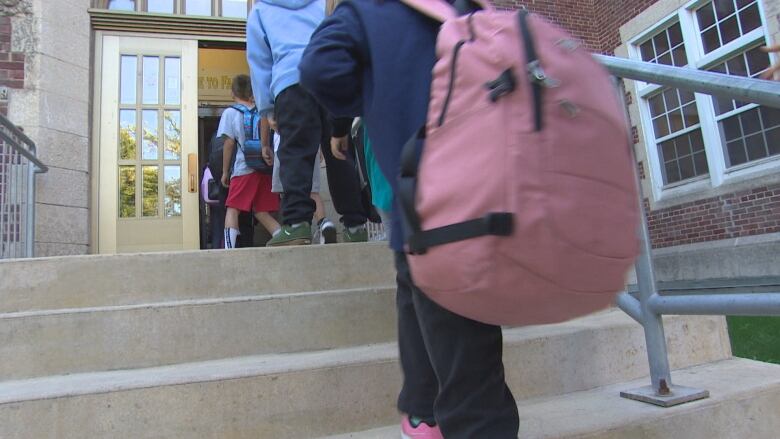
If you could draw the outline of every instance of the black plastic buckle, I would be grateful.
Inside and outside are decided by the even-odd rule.
[[[511,68],[501,73],[501,75],[496,79],[485,84],[486,88],[490,90],[490,98],[491,102],[495,102],[500,98],[514,91],[516,87],[516,78]]]

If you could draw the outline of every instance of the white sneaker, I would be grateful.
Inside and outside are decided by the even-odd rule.
[[[337,230],[335,226],[329,219],[325,218],[320,224],[319,229],[319,240],[320,244],[329,244],[337,242]]]

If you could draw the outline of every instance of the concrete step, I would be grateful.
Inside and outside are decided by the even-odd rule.
[[[396,337],[395,288],[387,287],[380,289],[366,289],[250,296],[90,308],[51,310],[0,314],[0,374],[0,381],[51,375],[157,366],[251,355],[328,349],[394,341]]]
[[[711,398],[667,409],[619,398],[619,391],[647,385],[648,379],[644,379],[555,397],[526,400],[519,403],[520,425],[520,439],[622,439],[631,438],[654,439],[776,439],[780,430],[780,366],[741,359],[731,359],[681,370],[674,373],[675,383],[710,390]],[[399,435],[398,425],[385,428],[332,436],[327,439],[397,439]]]
[[[0,313],[142,304],[170,301],[206,299],[225,297],[269,295],[324,290],[336,290],[384,286],[395,282],[393,255],[384,242],[365,244],[341,244],[272,249],[268,248],[164,253],[80,256],[0,261]]]
[[[308,438],[372,428],[393,423],[397,418],[394,406],[400,383],[396,344],[389,343],[316,352],[265,355],[153,368],[56,376],[0,383],[0,438],[109,438],[122,437],[145,438]],[[590,389],[637,378],[648,373],[641,328],[619,311],[611,311],[563,324],[505,330],[505,361],[509,383],[518,399],[556,395]],[[667,321],[672,365],[678,368],[729,358],[730,352],[723,319],[710,317],[671,317]]]

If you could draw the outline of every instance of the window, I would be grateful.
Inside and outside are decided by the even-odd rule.
[[[108,9],[113,10],[120,10],[135,11],[135,0],[108,0]]]
[[[717,185],[731,172],[775,156],[780,157],[780,111],[729,99],[721,99],[651,84],[637,83],[643,125],[648,141],[649,157],[656,189],[661,191],[708,177]],[[771,65],[770,57],[759,48],[767,43],[758,0],[697,0],[690,3],[665,20],[663,24],[631,42],[631,56],[648,62],[704,70],[745,77],[757,77]]]
[[[230,18],[246,19],[250,8],[256,0],[91,0],[91,4],[97,8],[121,11],[133,11],[160,14],[182,14],[196,17],[201,16],[218,16]]]

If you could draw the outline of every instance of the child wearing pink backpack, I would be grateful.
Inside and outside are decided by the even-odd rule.
[[[300,64],[301,84],[336,117],[362,116],[371,130],[373,152],[382,172],[398,194],[397,177],[403,145],[426,121],[437,35],[440,24],[396,0],[345,1],[322,24],[313,36]],[[397,275],[397,302],[400,357],[404,378],[397,405],[403,416],[401,422],[402,437],[430,439],[518,438],[519,421],[516,403],[506,383],[502,358],[502,332],[499,326],[477,322],[448,311],[429,299],[413,282],[404,250],[401,210],[396,203],[392,211],[391,247],[395,252]],[[339,148],[347,143],[336,140],[333,148]],[[464,169],[463,178],[468,178],[468,170]]]

